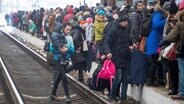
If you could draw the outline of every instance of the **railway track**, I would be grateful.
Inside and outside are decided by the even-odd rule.
[[[23,103],[30,104],[65,104],[65,98],[63,90],[60,86],[58,90],[59,101],[56,102],[49,99],[49,95],[51,91],[50,82],[52,78],[51,71],[53,69],[46,64],[46,60],[35,52],[20,42],[16,39],[9,35],[4,32],[0,32],[0,46],[1,48],[0,55],[2,58],[6,68],[10,74],[14,83],[18,93],[20,94],[20,98],[22,99]],[[106,100],[105,100],[96,94],[91,91],[85,86],[81,83],[77,81],[72,77],[68,75],[70,93],[72,101],[72,104],[105,104],[110,103]],[[19,104],[21,103],[16,103]]]
[[[3,80],[5,79],[1,76],[3,76],[2,68],[0,68],[0,104],[10,104],[10,100],[8,96],[8,92],[5,86],[3,85],[6,85],[2,82],[5,82]]]

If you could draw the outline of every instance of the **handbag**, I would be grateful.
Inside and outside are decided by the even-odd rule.
[[[85,39],[83,42],[83,51],[88,51],[88,47],[87,42]]]
[[[81,36],[83,40],[83,49],[81,50],[85,51],[88,51],[88,47],[87,42],[84,38],[84,37],[81,33]]]
[[[145,46],[147,38],[145,37],[144,36],[141,40],[140,47],[140,51],[144,53],[145,51]]]
[[[161,50],[161,57],[169,60],[176,60],[176,52],[175,54],[176,47],[176,43],[171,43],[170,45]]]

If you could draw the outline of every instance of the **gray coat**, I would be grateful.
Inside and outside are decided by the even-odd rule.
[[[140,40],[139,35],[141,35],[140,32],[141,34],[142,20],[144,17],[143,13],[142,12],[140,13],[136,12],[132,12],[129,16],[130,24],[129,22],[130,35],[133,42],[134,43],[141,41]]]

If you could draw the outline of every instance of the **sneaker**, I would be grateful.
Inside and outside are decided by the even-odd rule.
[[[61,61],[60,64],[65,65],[66,65],[66,62]]]
[[[176,95],[174,95],[170,97],[174,100],[184,100],[184,96]]]
[[[55,95],[50,95],[50,99],[53,100],[57,100],[57,96]]]
[[[168,95],[176,95],[177,93],[177,91],[171,90],[169,90]]]
[[[66,103],[71,103],[71,99],[70,96],[66,96]]]

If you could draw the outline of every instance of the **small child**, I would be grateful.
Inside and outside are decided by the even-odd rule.
[[[73,38],[70,35],[67,35],[65,36],[63,35],[62,37],[63,39],[62,40],[63,40],[63,42],[65,45],[64,47],[67,47],[68,48],[68,51],[65,53],[62,54],[61,63],[60,64],[66,64],[66,63],[69,63],[71,61],[71,56],[74,53],[74,43],[73,43]],[[64,34],[64,33],[63,33]]]
[[[66,64],[66,61],[69,60],[69,57],[67,52],[60,54],[62,55],[60,60],[60,64]],[[69,48],[67,46],[67,42],[66,38],[63,34],[63,32],[61,38],[63,44],[64,44],[66,45],[63,47]]]

